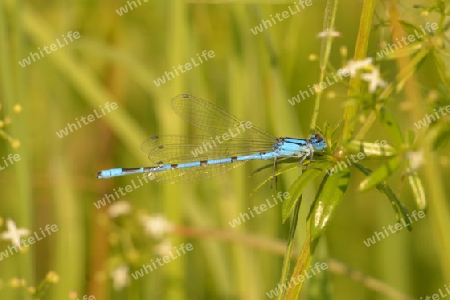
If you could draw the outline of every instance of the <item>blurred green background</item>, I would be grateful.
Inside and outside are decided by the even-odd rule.
[[[323,30],[325,1],[314,0],[312,5],[256,35],[249,30],[293,4],[286,1],[140,1],[136,8],[120,16],[116,11],[128,3],[124,1],[27,1],[1,0],[0,7],[1,118],[3,122],[0,156],[19,153],[21,160],[0,171],[0,202],[1,232],[7,231],[6,220],[12,219],[18,227],[34,232],[48,224],[58,225],[58,231],[0,262],[0,299],[32,299],[30,286],[45,294],[42,299],[81,299],[86,295],[101,299],[266,299],[266,293],[278,285],[289,226],[281,222],[280,205],[234,228],[228,224],[241,213],[278,193],[267,184],[249,197],[259,183],[271,174],[270,168],[251,177],[250,173],[267,162],[252,162],[223,176],[195,184],[161,185],[151,182],[119,198],[130,204],[130,212],[115,218],[111,215],[110,204],[98,209],[94,204],[108,193],[128,185],[135,176],[104,180],[94,178],[97,171],[117,167],[134,167],[150,165],[139,144],[153,134],[190,134],[193,130],[170,109],[170,99],[181,93],[188,93],[207,100],[277,136],[307,137],[314,104],[313,96],[292,107],[287,100],[319,80],[319,63],[310,56],[319,55],[321,40],[315,36]],[[321,242],[317,261],[328,261],[330,267],[324,277],[314,279],[302,290],[301,299],[394,299],[388,295],[390,289],[418,298],[433,294],[450,283],[442,271],[450,266],[441,265],[438,236],[432,222],[432,214],[414,224],[414,231],[403,230],[367,248],[362,241],[396,222],[390,203],[377,191],[361,193],[356,190],[363,177],[356,172],[342,204]],[[348,58],[342,56],[341,47],[348,47],[348,56],[352,58],[363,1],[340,0],[335,27],[343,36],[334,40],[330,63],[339,69]],[[325,121],[335,124],[343,118],[346,84],[337,84],[325,92],[335,92],[323,98],[318,121],[320,127]],[[136,280],[128,276],[160,255],[163,246],[178,247],[184,243],[193,244],[193,250]],[[216,56],[158,87],[153,81],[179,64],[184,64],[205,50],[213,50]],[[79,31],[80,38],[24,67],[18,63],[40,48],[50,45],[70,31]],[[117,102],[117,109],[61,138],[56,133],[108,103]],[[159,214],[173,225],[161,236],[153,236],[143,229],[142,218]],[[311,185],[306,190],[298,226],[297,249],[303,244],[305,218],[318,186]],[[409,1],[400,1],[399,10],[402,17],[421,25],[433,20],[433,15],[422,17]],[[401,199],[411,211],[415,210],[410,190],[401,187],[401,173],[389,180],[393,190],[402,189]],[[389,41],[389,30],[373,30],[368,55],[375,56],[381,41]],[[395,62],[382,63],[381,74],[386,81],[392,81],[396,73]],[[285,192],[300,172],[294,171],[280,177],[278,189]],[[395,106],[397,119],[403,129],[413,129],[413,125],[400,110],[400,96]],[[376,125],[365,138],[369,141],[389,139],[381,126]],[[437,154],[444,177],[449,175],[448,148]],[[380,1],[376,10],[375,24],[389,18],[384,2]],[[129,268],[127,282],[113,273],[121,267]],[[12,242],[0,239],[0,251],[4,251]],[[319,287],[318,280],[328,281],[328,293]],[[353,273],[340,264],[365,274]],[[372,162],[365,162],[370,168],[377,165]],[[435,75],[424,73],[424,80]]]

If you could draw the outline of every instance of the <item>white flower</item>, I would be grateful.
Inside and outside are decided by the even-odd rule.
[[[317,37],[319,38],[332,37],[340,37],[341,35],[341,33],[332,29],[326,29],[328,30],[318,33]]]
[[[114,218],[121,215],[128,214],[130,213],[131,209],[129,202],[125,201],[117,201],[109,206],[108,210],[108,214],[113,218]]]
[[[410,163],[410,168],[413,170],[411,171],[416,171],[423,165],[425,161],[424,156],[422,151],[417,151],[415,152],[408,152],[407,155],[408,159]]]
[[[126,286],[128,286],[129,282],[129,278],[128,274],[129,272],[129,268],[127,265],[123,264],[116,268],[112,270],[111,269],[110,275],[113,280],[113,286],[115,290],[121,290]]]
[[[337,72],[346,72],[350,73],[351,77],[355,77],[357,71],[361,69],[367,68],[368,66],[372,66],[373,58],[371,57],[369,57],[365,59],[360,61],[354,61],[352,60],[348,61],[346,66],[345,66]]]
[[[369,91],[370,93],[374,93],[378,86],[383,87],[384,87],[388,84],[385,81],[380,78],[380,73],[378,68],[373,68],[371,73],[367,73],[361,74],[361,79],[365,81],[369,82]]]
[[[154,214],[156,215],[150,216],[146,215],[141,217],[141,222],[144,227],[145,232],[151,236],[155,237],[156,238],[161,238],[161,237],[172,229],[172,226],[163,215],[159,214]]]
[[[17,229],[15,222],[8,218],[7,222],[7,226],[8,230],[7,231],[0,234],[0,237],[6,240],[11,240],[12,244],[20,249],[21,249],[20,240],[22,235],[27,235],[29,234],[29,230],[21,228]]]

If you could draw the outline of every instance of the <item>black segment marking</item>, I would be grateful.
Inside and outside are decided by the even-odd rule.
[[[208,165],[208,164],[207,160],[202,160],[204,161],[200,161],[200,166],[204,166]]]
[[[237,156],[233,156],[235,157],[231,157],[231,162],[236,162],[237,160]]]
[[[134,172],[140,169],[141,168],[123,168],[122,171],[123,172],[127,173],[132,172]]]

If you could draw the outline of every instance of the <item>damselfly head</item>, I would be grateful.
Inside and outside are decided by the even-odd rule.
[[[309,140],[312,145],[316,151],[320,151],[327,147],[327,143],[323,140],[323,137],[319,134],[313,134]]]

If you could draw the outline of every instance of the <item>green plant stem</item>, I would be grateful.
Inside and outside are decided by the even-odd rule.
[[[365,0],[363,6],[360,20],[360,24],[355,49],[354,60],[363,60],[366,56],[368,45],[372,24],[372,18],[376,0]],[[356,102],[352,102],[345,108],[344,115],[344,120],[342,136],[342,141],[346,141],[351,139],[355,124],[354,125],[354,121],[356,114],[357,109]],[[349,84],[348,94],[348,98],[351,98],[358,94],[360,90],[360,84],[361,82],[359,78],[351,78]]]
[[[325,77],[326,67],[328,63],[332,45],[333,37],[330,35],[322,39],[321,49],[320,64],[320,75],[319,82],[323,82]],[[334,26],[335,22],[338,3],[338,0],[328,0],[326,6],[324,22],[323,29],[325,32],[334,30]],[[323,92],[324,91],[320,90],[316,94],[315,104],[310,126],[310,134],[313,134],[315,132],[317,119],[320,107],[320,103]]]
[[[310,265],[313,253],[313,247],[311,247],[311,238],[308,231],[308,234],[303,245],[302,250],[298,259],[292,275],[291,282],[294,277],[298,278]],[[291,299],[293,300],[298,299],[298,296],[302,288],[304,281],[300,281],[300,283],[291,287],[287,291],[285,299]]]
[[[291,255],[295,240],[294,238],[297,225],[298,217],[300,209],[301,199],[301,195],[300,198],[295,207],[294,210],[292,217],[290,230],[286,252],[283,263],[282,272],[279,284],[282,285],[286,282],[286,277],[287,279],[290,267],[290,265]],[[285,294],[286,291],[281,291],[278,295],[277,300],[281,300]],[[309,236],[307,236],[307,239],[309,239]]]

